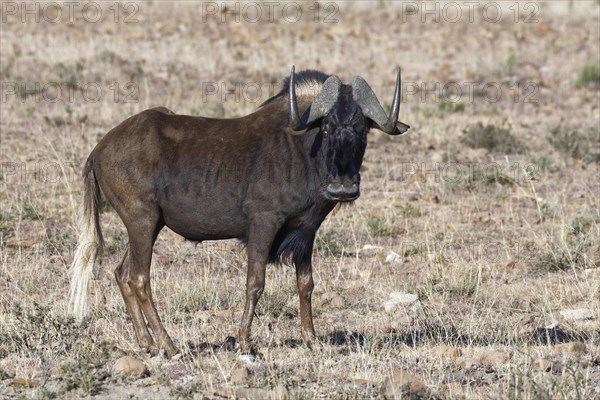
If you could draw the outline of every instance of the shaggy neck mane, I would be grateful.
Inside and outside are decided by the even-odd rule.
[[[320,91],[323,84],[329,75],[319,71],[313,70],[304,70],[295,74],[295,89],[297,97],[310,97],[311,102],[315,95]],[[280,92],[268,99],[259,106],[260,108],[274,101],[279,98],[288,96],[290,79],[288,75],[283,82],[283,86]]]

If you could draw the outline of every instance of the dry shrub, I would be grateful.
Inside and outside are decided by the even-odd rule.
[[[495,152],[507,154],[519,154],[524,152],[526,148],[519,140],[514,137],[508,129],[489,124],[484,126],[481,122],[469,126],[463,131],[463,135],[460,137],[460,141],[469,147],[475,149],[483,148]]]

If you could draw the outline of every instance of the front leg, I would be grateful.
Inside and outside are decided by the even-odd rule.
[[[238,340],[242,354],[248,354],[253,352],[250,340],[250,335],[251,327],[257,303],[264,289],[265,283],[265,274],[269,251],[276,233],[280,226],[277,220],[263,215],[261,218],[256,218],[256,223],[251,224],[248,239],[247,249],[248,259],[248,267],[246,285],[246,297],[245,306],[238,335]]]
[[[313,340],[315,339],[316,335],[313,322],[311,298],[314,287],[314,283],[312,275],[312,265],[310,261],[309,262],[302,264],[296,266],[296,271],[297,285],[300,303],[301,333],[303,340],[308,347],[312,349]]]

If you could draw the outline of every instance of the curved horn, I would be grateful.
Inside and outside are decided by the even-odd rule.
[[[398,66],[396,81],[395,90],[389,117],[384,111],[376,96],[366,81],[362,77],[358,76],[352,78],[351,83],[353,96],[363,111],[364,115],[374,122],[380,130],[391,135],[397,135],[405,132],[408,128],[408,126],[398,121],[401,93],[401,72]]]
[[[295,90],[295,83],[294,79],[295,71],[295,66],[292,66],[289,82],[289,98],[290,120],[290,128],[295,131],[301,130],[305,129],[305,124],[303,124],[298,115],[297,102]]]
[[[322,86],[318,94],[315,95],[313,101],[301,118],[298,115],[297,100],[295,90],[295,82],[294,77],[295,69],[293,66],[289,82],[289,97],[290,119],[290,128],[295,131],[305,130],[308,125],[320,118],[328,114],[338,100],[340,88],[342,84],[339,78],[335,76],[328,77]]]

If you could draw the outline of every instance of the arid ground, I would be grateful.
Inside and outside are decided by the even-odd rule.
[[[0,398],[275,398],[600,399],[600,8],[598,1],[550,2],[327,2],[127,2],[24,3],[3,1],[1,5],[0,72],[2,91],[0,119]],[[362,172],[362,195],[355,203],[336,209],[319,230],[313,261],[316,285],[313,300],[319,345],[311,352],[300,341],[298,303],[293,266],[268,266],[266,287],[253,326],[253,338],[262,355],[257,363],[246,363],[225,343],[237,330],[244,301],[245,249],[237,241],[190,243],[165,228],[155,246],[152,270],[154,297],[165,325],[183,354],[174,361],[141,353],[112,272],[128,243],[123,225],[109,204],[103,204],[101,218],[107,245],[91,290],[92,316],[80,325],[68,313],[68,275],[77,236],[77,215],[82,193],[80,172],[87,155],[106,132],[127,117],[146,108],[163,105],[178,113],[228,118],[247,114],[280,88],[292,65],[338,75],[344,82],[359,74],[369,82],[387,110],[391,102],[397,64],[403,69],[403,95],[400,118],[412,127],[406,135],[394,137],[372,130]],[[143,362],[147,371],[139,376],[119,374],[113,364],[124,355]]]

